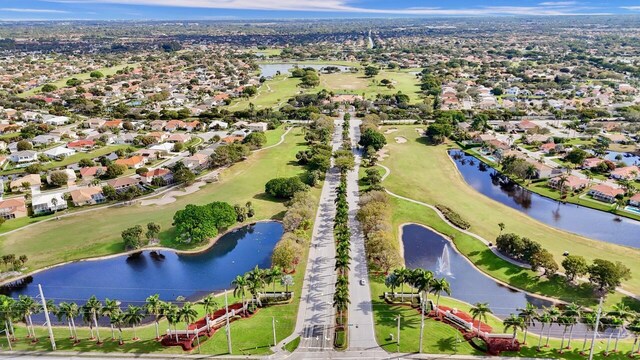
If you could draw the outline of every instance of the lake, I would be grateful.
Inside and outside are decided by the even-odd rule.
[[[267,77],[267,78],[276,76],[279,73],[284,75],[288,75],[290,70],[297,66],[303,68],[310,67],[315,69],[319,71],[326,67],[330,66],[338,68],[342,72],[349,71],[350,67],[337,65],[325,64],[327,65],[313,64],[307,64],[285,63],[271,63],[269,64],[263,64],[259,65],[260,69],[261,76]]]

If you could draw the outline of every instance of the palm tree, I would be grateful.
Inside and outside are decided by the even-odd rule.
[[[541,349],[541,343],[543,338],[544,330],[546,325],[549,324],[549,328],[550,327],[553,320],[553,319],[549,313],[545,311],[537,316],[537,319],[542,325],[541,329],[537,348],[539,352]]]
[[[29,338],[33,337],[36,342],[35,333],[32,321],[32,315],[42,312],[42,306],[36,301],[32,298],[28,296],[24,295],[19,295],[18,303],[16,305],[22,318],[24,319],[27,327],[28,335],[27,337]]]
[[[146,298],[144,308],[145,314],[154,316],[155,329],[156,335],[155,339],[158,340],[160,339],[159,330],[159,321],[161,317],[162,313],[162,302],[160,299],[158,294],[154,294]]]
[[[85,305],[83,305],[83,309],[87,314],[90,319],[89,319],[91,329],[95,326],[97,338],[97,343],[100,344],[101,342],[97,320],[97,314],[101,313],[102,304],[95,296],[91,296]],[[93,338],[93,329],[92,332],[92,340]]]
[[[618,327],[618,332],[616,336],[615,346],[614,348],[614,352],[617,352],[620,334],[624,326],[629,322],[635,319],[636,315],[631,309],[631,308],[622,302],[614,305],[613,310],[608,312],[607,315],[615,318],[620,320],[617,321]]]
[[[395,289],[399,284],[399,282],[397,276],[392,272],[385,277],[385,285],[389,288],[391,289],[392,295],[395,291]]]
[[[124,343],[123,339],[122,326],[125,322],[125,313],[121,312],[117,312],[112,314],[109,318],[110,321],[110,325],[117,328],[119,332],[119,345],[123,345]]]
[[[550,316],[551,320],[547,332],[546,342],[545,347],[549,347],[550,335],[551,329],[553,322],[557,321],[558,318],[561,314],[560,310],[556,307],[552,306],[548,308],[545,308],[546,313]]]
[[[596,314],[592,312],[587,312],[589,313],[584,313],[582,317],[581,318],[581,322],[585,325],[586,329],[581,354],[585,354],[586,346],[588,338],[589,331],[596,331],[596,327],[595,329],[596,324],[597,316]]]
[[[567,345],[567,349],[571,349],[571,344],[573,332],[574,327],[578,320],[581,316],[582,310],[581,306],[574,303],[569,303],[565,308],[563,316],[569,318],[569,337]]]
[[[480,330],[482,323],[483,319],[486,323],[487,321],[487,314],[492,314],[492,312],[489,307],[488,303],[477,303],[473,305],[473,306],[470,310],[472,317],[473,321],[477,319],[479,321],[478,328],[478,332],[480,332]]]
[[[185,323],[185,327],[188,332],[189,328],[189,325],[197,320],[198,314],[197,310],[193,306],[193,304],[189,302],[185,302],[178,312],[179,319]],[[195,335],[198,336],[198,334]]]
[[[137,341],[138,339],[136,331],[136,325],[139,325],[145,317],[141,307],[137,306],[129,305],[126,312],[124,312],[124,316],[123,320],[129,325],[132,326],[133,330],[134,336],[132,340]]]
[[[631,349],[629,356],[629,357],[633,357],[634,352],[636,347],[637,342],[638,344],[638,339],[640,336],[640,319],[636,318],[636,319],[631,322],[631,323],[627,325],[626,329],[633,334],[634,338],[634,342]]]
[[[442,292],[446,293],[449,297],[451,294],[451,290],[450,285],[446,279],[447,278],[442,278],[440,279],[434,279],[432,283],[431,284],[431,291],[437,297],[436,304],[436,309],[439,305],[439,303],[440,297]]]
[[[116,300],[112,300],[106,297],[105,303],[101,310],[100,314],[109,318],[110,327],[111,327],[112,340],[115,340],[115,332],[114,325],[116,325],[111,322],[111,318],[115,315],[121,313],[121,310],[119,306],[119,302]]]
[[[217,310],[219,307],[219,305],[213,295],[209,294],[199,302],[203,305],[205,312],[207,321],[206,322],[208,331],[209,329],[210,331],[209,319],[213,311]]]
[[[564,344],[566,336],[566,333],[569,327],[574,325],[576,321],[575,317],[567,316],[563,314],[557,318],[557,323],[562,326],[564,326],[564,329],[562,334],[562,338],[561,345],[559,351],[561,353],[563,352],[564,348]]]
[[[282,269],[278,266],[273,266],[268,272],[269,282],[272,283],[273,287],[273,292],[275,293],[276,284],[276,280],[280,278],[281,277],[283,273]]]
[[[505,228],[505,224],[503,222],[499,222],[501,223],[498,223],[498,226],[500,230],[500,235],[501,233]]]
[[[401,288],[401,302],[404,302],[404,285],[408,280],[411,274],[411,271],[405,268],[401,268],[399,269],[395,269],[393,273],[396,277],[398,283],[400,284]]]
[[[0,314],[5,325],[5,330],[10,340],[15,338],[15,334],[13,330],[13,321],[16,316],[16,303],[14,299],[8,296],[0,295]]]
[[[335,269],[339,274],[346,275],[348,271],[349,269],[350,271],[350,264],[351,258],[349,254],[337,254],[335,260]]]
[[[565,190],[565,186],[568,180],[568,176],[564,173],[558,178],[558,190],[559,188],[561,198],[563,197]]]
[[[166,302],[168,303],[163,303],[163,308],[162,312],[166,318],[169,324],[170,328],[174,326],[176,342],[178,342],[177,325],[180,319],[178,312],[178,307],[170,302]]]
[[[246,316],[246,310],[245,305],[246,307],[245,299],[247,286],[248,284],[247,277],[244,275],[237,275],[235,279],[233,280],[231,284],[235,287],[233,293],[235,297],[240,296],[242,301],[243,307]]]
[[[59,305],[55,314],[59,322],[66,320],[69,328],[70,334],[70,339],[77,340],[77,337],[74,332],[75,328],[76,327],[72,327],[72,321],[74,317],[78,315],[77,313],[79,310],[77,304],[73,303],[62,302]],[[76,311],[75,314],[72,308],[74,304]]]
[[[285,286],[285,292],[289,293],[289,286],[293,286],[294,285],[293,276],[287,274],[281,277],[281,285],[284,286]]]
[[[339,319],[342,319],[344,311],[346,311],[350,302],[348,290],[348,287],[339,287],[341,288],[336,288],[333,297],[333,305],[339,313]]]
[[[524,335],[523,344],[527,344],[526,343],[528,332],[528,328],[535,325],[535,321],[538,314],[537,309],[533,304],[527,302],[525,308],[521,308],[517,309],[519,312],[518,316],[522,318],[524,322]]]
[[[511,344],[513,346],[516,340],[518,330],[524,330],[526,327],[525,322],[523,318],[515,314],[511,314],[510,316],[503,321],[504,327],[505,332],[509,330],[509,329],[513,329],[513,336]]]

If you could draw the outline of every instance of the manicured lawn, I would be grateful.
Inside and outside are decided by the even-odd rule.
[[[371,276],[370,283],[372,292],[375,329],[378,343],[386,350],[390,352],[397,352],[397,317],[401,316],[400,329],[400,352],[412,353],[419,351],[420,317],[418,311],[407,306],[393,305],[388,304],[379,297],[384,291],[391,291],[384,284],[382,278]],[[450,325],[433,320],[426,319],[423,341],[423,352],[428,353],[468,355],[485,355],[470,346],[463,338],[461,333]],[[583,339],[574,337],[572,344],[572,350],[567,350],[562,355],[555,350],[561,346],[561,339],[551,339],[549,348],[543,348],[540,353],[536,349],[538,338],[537,334],[528,333],[527,344],[520,353],[504,353],[503,356],[515,356],[544,358],[585,359],[578,353],[582,347]],[[440,304],[454,308],[469,313],[470,305],[452,298],[441,297]],[[492,327],[494,333],[503,333],[504,329],[501,320],[489,314],[487,323]],[[632,341],[621,341],[619,345],[620,354],[612,354],[607,358],[622,358],[622,354],[626,355],[631,347]],[[596,343],[594,359],[605,359],[603,352],[606,347],[606,340],[600,340]],[[518,340],[523,341],[523,334],[518,333]],[[394,340],[390,341],[390,334],[394,335]],[[613,340],[610,348],[613,349]]]
[[[275,218],[281,217],[285,208],[282,202],[274,201],[263,194],[265,183],[272,178],[301,174],[304,169],[292,163],[296,152],[304,147],[303,138],[299,129],[295,129],[286,137],[286,141],[279,146],[252,155],[245,161],[237,164],[221,173],[219,182],[207,185],[195,194],[176,198],[176,202],[162,206],[154,206],[142,207],[138,205],[124,207],[104,209],[45,223],[0,237],[0,252],[5,253],[26,254],[29,258],[28,266],[33,269],[66,261],[117,253],[123,251],[123,245],[119,234],[128,227],[153,221],[162,225],[161,238],[163,245],[182,248],[194,248],[193,244],[189,246],[177,244],[173,241],[171,224],[174,213],[188,204],[204,204],[214,201],[226,201],[232,204],[252,201],[257,214],[253,220]],[[314,189],[314,195],[318,194],[320,190]],[[281,134],[283,130],[276,130]]]
[[[571,250],[572,254],[581,255],[590,260],[603,257],[620,261],[630,268],[633,274],[640,274],[639,250],[588,239],[553,228],[534,220],[522,213],[488,198],[467,185],[446,153],[447,145],[433,146],[427,145],[419,138],[414,126],[400,127],[400,131],[388,135],[388,148],[390,157],[380,162],[391,169],[391,174],[382,185],[400,195],[432,204],[441,203],[451,208],[472,224],[471,231],[491,241],[495,239],[500,231],[498,223],[503,222],[506,226],[505,231],[517,233],[539,242],[555,256],[559,263],[562,258],[562,253],[567,250]],[[476,242],[480,248],[460,249],[468,256],[475,251],[473,261],[486,271],[503,272],[502,276],[525,285],[529,276],[513,274],[502,267],[493,266],[495,256],[484,257],[480,242],[472,239],[469,246]],[[640,279],[637,275],[624,284],[625,288],[636,293],[640,293]],[[414,219],[418,213],[429,213],[428,209],[416,205],[408,215]],[[403,136],[409,140],[406,144],[398,144],[392,139],[397,136]],[[557,292],[557,288],[551,283],[544,293],[552,295]],[[427,220],[432,222],[420,222],[433,227],[433,216],[429,215]],[[394,211],[394,217],[400,220],[399,211]]]

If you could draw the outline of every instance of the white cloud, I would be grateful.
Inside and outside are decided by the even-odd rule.
[[[61,10],[45,9],[41,9],[19,8],[0,8],[0,12],[5,12],[26,13],[69,13],[66,11]]]
[[[578,6],[572,6],[577,2],[569,1],[549,2],[534,6],[490,6],[466,8],[458,8],[424,7],[397,9],[376,9],[353,6],[349,4],[352,0],[220,0],[83,0],[43,0],[50,2],[71,4],[75,3],[80,4],[96,3],[175,7],[223,9],[258,10],[316,11],[323,12],[336,12],[405,15],[439,15],[448,16],[509,15],[572,15],[585,14],[584,9]]]
[[[620,8],[633,11],[640,11],[640,6],[625,6]]]
[[[537,5],[544,6],[561,7],[577,5],[577,2],[575,1],[551,1],[549,2],[542,2]]]

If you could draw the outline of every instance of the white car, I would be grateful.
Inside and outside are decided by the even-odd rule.
[[[364,286],[365,284],[365,280],[364,279],[360,279],[360,285]]]

